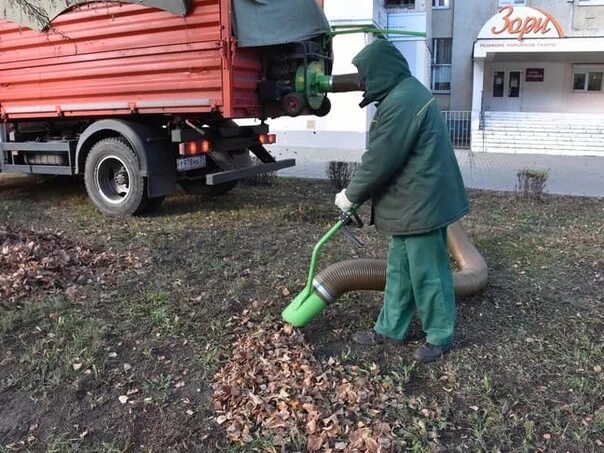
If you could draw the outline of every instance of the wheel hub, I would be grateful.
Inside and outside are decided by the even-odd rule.
[[[95,169],[95,183],[99,193],[104,200],[111,204],[120,204],[125,200],[130,192],[131,187],[130,182],[130,175],[126,164],[118,156],[108,156],[99,161]]]
[[[115,174],[114,179],[117,185],[126,185],[127,183],[127,174],[123,168],[122,170]]]

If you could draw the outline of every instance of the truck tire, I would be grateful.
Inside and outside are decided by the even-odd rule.
[[[315,115],[319,117],[323,117],[329,114],[331,110],[332,107],[331,102],[328,97],[325,97],[322,102],[321,106],[317,109],[313,109],[312,112]]]
[[[85,185],[89,196],[98,209],[106,215],[119,216],[127,216],[141,213],[150,204],[146,192],[145,181],[141,173],[137,156],[125,139],[118,137],[102,139],[92,147],[86,160],[85,169]]]

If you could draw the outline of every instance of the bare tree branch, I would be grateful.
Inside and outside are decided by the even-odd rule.
[[[35,19],[41,26],[45,26],[49,24],[51,20],[45,8],[35,1],[27,0],[13,0],[13,4],[20,10],[22,14]]]

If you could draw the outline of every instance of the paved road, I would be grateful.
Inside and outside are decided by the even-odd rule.
[[[456,153],[465,183],[468,188],[504,191],[514,191],[517,184],[517,172],[522,169],[547,170],[550,175],[544,192],[552,194],[599,197],[604,197],[604,157],[588,157],[495,153],[475,153],[457,149]],[[285,147],[274,145],[270,152],[278,158],[294,158],[298,161],[296,167],[279,171],[279,175],[306,178],[327,179],[326,166],[329,161],[360,161],[362,150],[355,151],[347,150],[331,150],[297,147]]]

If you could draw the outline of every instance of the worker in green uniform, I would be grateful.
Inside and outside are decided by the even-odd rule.
[[[430,91],[411,75],[407,61],[390,41],[378,39],[365,47],[353,60],[366,89],[360,107],[376,102],[377,109],[371,124],[367,149],[351,183],[336,196],[335,203],[343,211],[372,199],[373,222],[378,230],[392,236],[388,253],[386,284],[383,305],[373,331],[359,332],[352,337],[358,344],[380,343],[388,339],[401,342],[406,338],[416,310],[427,338],[415,354],[417,361],[426,362],[434,360],[452,348],[456,321],[455,295],[446,239],[447,226],[465,215],[469,209],[468,200],[449,136],[438,105]]]

